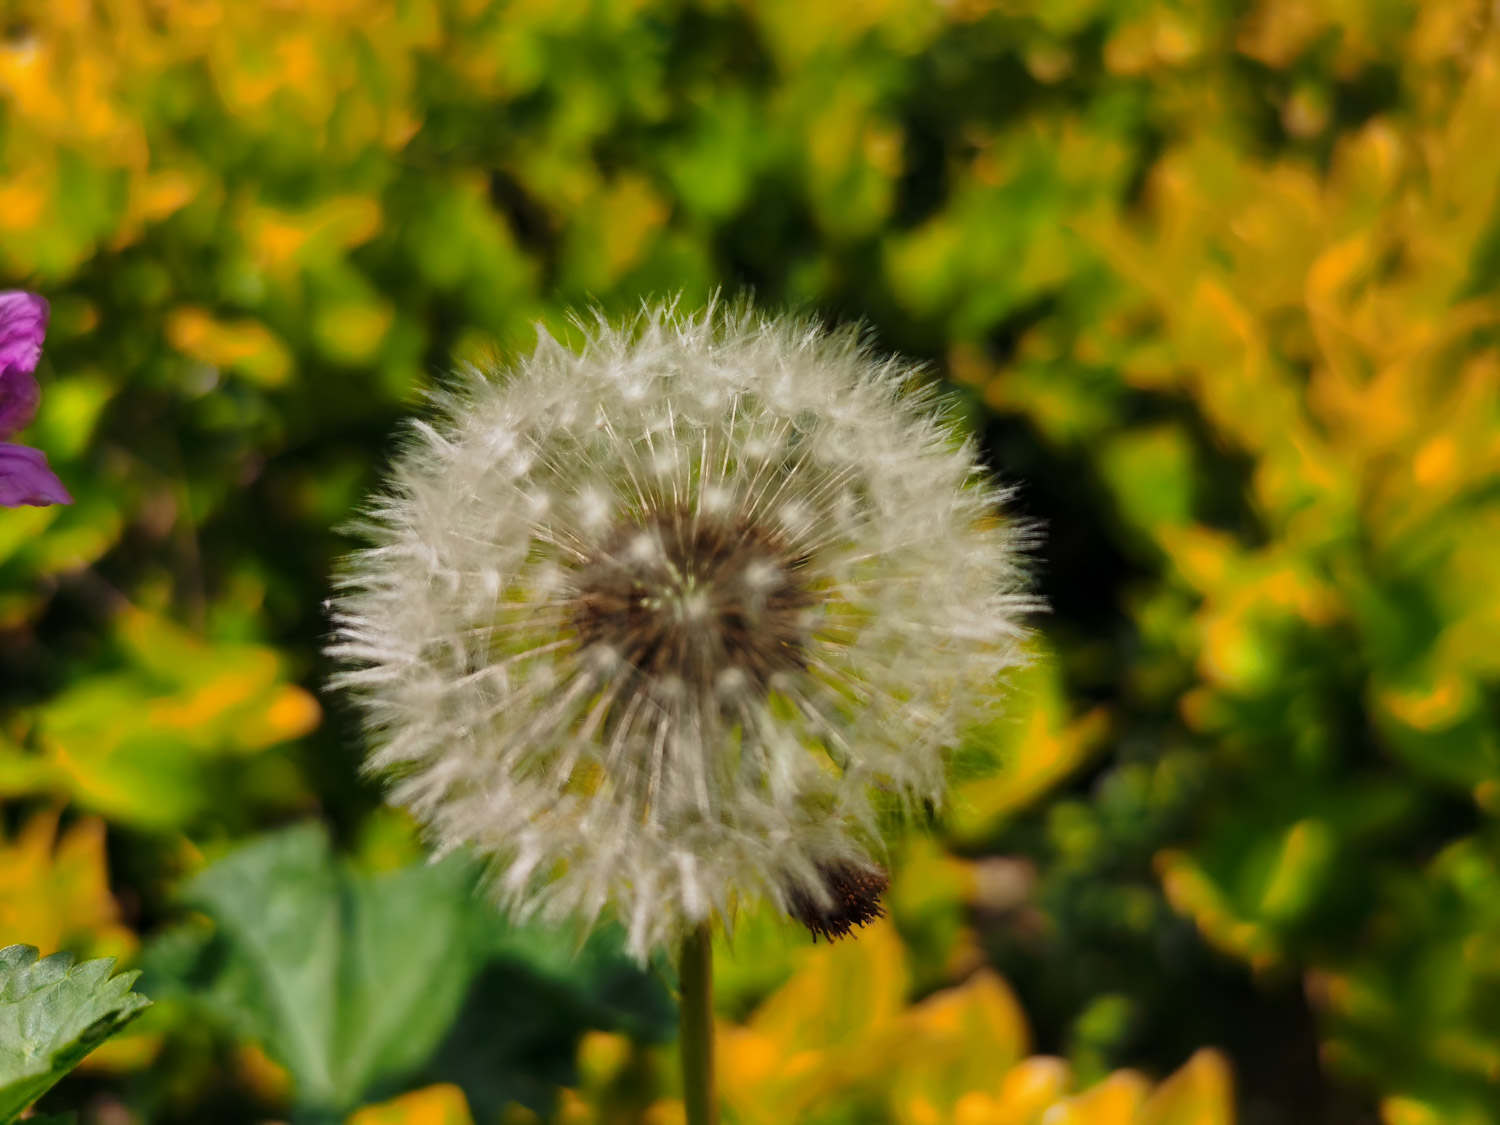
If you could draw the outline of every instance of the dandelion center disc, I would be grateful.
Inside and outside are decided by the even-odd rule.
[[[764,694],[773,676],[806,667],[807,609],[815,601],[809,588],[808,559],[783,533],[740,512],[730,517],[681,508],[653,515],[644,523],[618,526],[577,571],[571,613],[583,646],[601,646],[624,661],[639,679],[638,690],[652,691],[664,683],[680,682],[696,692],[752,690]]]

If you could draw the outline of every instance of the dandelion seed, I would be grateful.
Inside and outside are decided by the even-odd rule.
[[[348,561],[335,602],[337,680],[360,700],[374,749],[368,765],[391,776],[393,799],[413,811],[442,849],[468,845],[494,863],[496,893],[521,914],[620,918],[640,958],[749,898],[765,896],[828,937],[879,915],[881,830],[889,816],[941,803],[950,753],[966,723],[994,704],[1001,675],[1018,661],[1023,617],[1032,607],[1018,563],[1025,534],[1000,516],[1003,493],[978,470],[974,453],[909,367],[873,357],[855,335],[718,307],[692,316],[668,307],[649,309],[626,327],[594,323],[576,354],[544,336],[535,353],[501,374],[472,373],[440,399],[441,419],[413,429],[385,492],[372,501],[361,529],[372,545]]]

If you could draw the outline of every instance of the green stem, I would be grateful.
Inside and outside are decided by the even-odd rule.
[[[682,945],[680,967],[680,1040],[686,1125],[716,1125],[718,1118],[714,1085],[714,1068],[712,992],[712,930],[706,921],[686,937]]]

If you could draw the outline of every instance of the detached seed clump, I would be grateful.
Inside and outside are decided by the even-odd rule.
[[[360,528],[370,544],[347,562],[334,605],[337,681],[359,699],[374,747],[368,766],[391,777],[393,800],[413,811],[442,849],[468,845],[493,863],[498,895],[521,914],[620,918],[640,958],[748,897],[765,896],[831,938],[880,914],[882,829],[894,815],[941,803],[950,753],[964,725],[994,706],[1003,672],[1019,662],[1024,615],[1033,608],[1019,564],[1026,533],[1001,517],[1002,495],[910,365],[874,357],[856,335],[719,306],[691,316],[671,306],[651,308],[626,326],[591,322],[578,352],[543,335],[535,352],[504,372],[471,371],[439,400],[436,420],[415,422],[385,490],[370,502]]]

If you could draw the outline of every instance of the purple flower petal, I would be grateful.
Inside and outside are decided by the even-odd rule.
[[[44,299],[23,291],[0,291],[0,441],[29,425],[35,414],[40,394],[38,385],[32,374],[39,359],[48,317],[48,305]]]
[[[39,359],[48,321],[49,307],[45,299],[24,291],[2,291],[0,295],[0,377],[17,371],[26,374],[33,372]]]
[[[72,497],[48,466],[45,455],[41,451],[28,447],[0,442],[0,506],[13,507],[24,505],[41,506],[72,503]]]
[[[0,440],[7,438],[29,425],[35,415],[40,396],[40,388],[34,377],[29,373],[17,371],[0,372]]]

